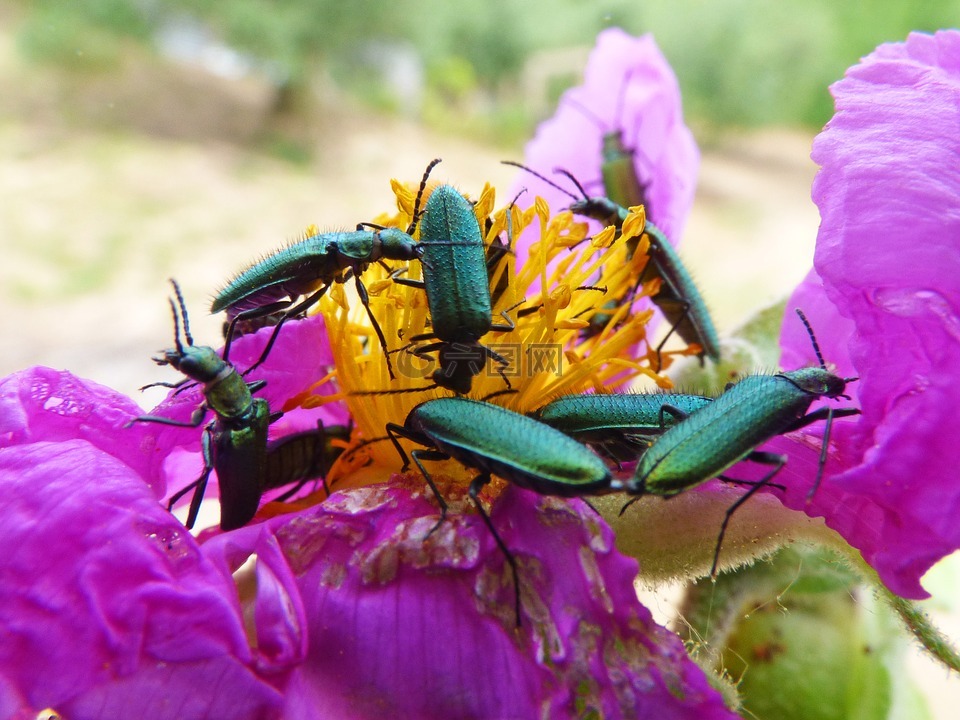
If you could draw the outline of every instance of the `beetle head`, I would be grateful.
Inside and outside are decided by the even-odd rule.
[[[410,235],[403,231],[395,228],[385,228],[378,233],[381,245],[381,256],[391,260],[408,260],[420,258],[421,251],[417,242]]]
[[[809,394],[831,398],[847,398],[844,394],[846,383],[857,378],[842,378],[824,369],[816,367],[808,367],[794,371],[782,373],[781,376],[787,379],[800,389]]]

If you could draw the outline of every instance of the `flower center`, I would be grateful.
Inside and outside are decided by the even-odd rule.
[[[495,190],[487,184],[473,207],[486,247],[494,324],[505,325],[504,313],[515,327],[511,330],[492,330],[477,341],[504,359],[506,364],[494,361],[481,351],[471,354],[464,347],[438,348],[436,339],[423,338],[431,333],[431,318],[424,289],[393,282],[391,271],[413,280],[423,280],[424,267],[416,261],[388,269],[372,263],[363,275],[371,310],[386,339],[396,378],[390,378],[384,353],[366,312],[350,285],[334,284],[320,302],[335,360],[336,395],[315,387],[287,404],[309,408],[339,399],[347,404],[356,427],[353,445],[333,468],[329,480],[337,489],[383,481],[386,473],[399,471],[402,461],[393,444],[384,438],[387,423],[402,424],[412,408],[428,399],[454,395],[432,380],[442,352],[465,352],[459,361],[476,363],[468,397],[489,400],[520,413],[531,412],[556,396],[587,391],[606,392],[643,374],[665,389],[672,386],[669,379],[651,370],[652,351],[645,331],[653,311],[634,309],[638,300],[658,292],[659,281],[637,284],[648,258],[649,241],[643,234],[645,219],[642,207],[633,208],[619,233],[613,226],[588,239],[586,223],[576,221],[568,210],[553,215],[540,197],[525,211],[513,204],[494,211]],[[393,180],[399,213],[375,219],[381,225],[405,229],[412,221],[414,192]],[[517,269],[517,247],[503,254],[497,250],[537,223],[540,238],[527,247],[525,262]],[[474,473],[449,462],[450,471],[468,480]],[[643,343],[647,348],[638,360],[637,346]]]

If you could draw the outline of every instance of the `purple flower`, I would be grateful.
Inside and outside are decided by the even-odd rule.
[[[956,164],[960,93],[960,34],[949,30],[933,36],[912,34],[906,43],[882,46],[833,87],[838,112],[815,143],[813,157],[822,167],[812,192],[822,214],[815,269],[794,294],[782,328],[783,366],[788,369],[818,364],[809,339],[791,308],[802,307],[814,326],[825,357],[841,376],[860,378],[848,385],[849,406],[862,408],[863,416],[834,422],[825,479],[812,504],[805,501],[816,474],[824,423],[766,444],[763,449],[788,454],[789,462],[776,479],[787,486],[784,504],[825,520],[865,556],[892,590],[908,598],[926,597],[919,578],[934,562],[960,547],[960,528],[954,520],[960,486],[952,480],[960,451],[950,439],[960,415],[955,367],[960,366],[959,276],[960,176]],[[679,116],[679,99],[668,67],[659,75],[670,80],[660,88],[670,112],[657,103],[631,102],[632,92],[623,94],[624,122],[616,117],[624,77],[630,86],[646,74],[637,70],[631,50],[654,45],[645,39],[632,39],[615,29],[603,32],[591,58],[584,85],[566,93],[555,118],[543,124],[527,151],[527,164],[542,172],[561,165],[585,180],[599,177],[600,130],[577,105],[589,108],[613,129],[634,129],[642,139],[651,127],[661,127],[661,134],[634,156],[639,176],[649,178],[651,217],[673,237],[678,233],[692,197],[693,173],[680,174],[695,166],[695,151]],[[666,180],[643,163],[654,147],[673,159],[665,163]],[[520,178],[554,203],[568,204],[562,194],[524,176]],[[671,134],[669,122],[647,122],[652,107],[676,121]],[[743,468],[732,475],[751,478],[758,468]],[[675,191],[663,201],[657,188]]]
[[[515,627],[513,575],[499,546],[464,496],[463,469],[435,472],[453,511],[434,533],[438,509],[422,482],[394,476],[379,455],[358,484],[308,508],[196,540],[166,510],[162,499],[198,476],[200,429],[129,422],[140,410],[127,398],[64,373],[36,367],[0,381],[0,543],[8,550],[0,561],[0,606],[6,638],[0,649],[0,714],[25,718],[47,706],[70,717],[282,718],[576,716],[686,718],[733,718],[675,636],[655,624],[632,590],[637,563],[617,553],[610,528],[580,502],[543,498],[525,490],[488,488],[492,522],[517,562],[524,625]],[[825,516],[902,595],[920,596],[919,576],[934,560],[959,547],[950,479],[960,453],[947,438],[957,421],[950,373],[960,358],[957,306],[958,179],[955,166],[960,33],[950,32],[881,48],[834,88],[839,112],[817,143],[813,155],[823,167],[813,191],[823,213],[816,269],[792,299],[811,317],[826,357],[846,376],[859,375],[849,390],[864,415],[836,424],[826,479],[811,507],[803,499],[815,473],[821,424],[770,445],[791,455],[782,475],[787,505]],[[576,102],[637,135],[629,138],[658,225],[679,237],[692,197],[697,150],[681,120],[675,80],[651,41],[610,30],[602,33],[583,87],[570,92],[556,119],[531,144],[529,161],[540,170],[561,164],[586,181],[599,178],[600,129],[575,108]],[[344,321],[333,357],[322,319],[290,322],[257,378],[269,381],[261,396],[289,413],[270,429],[272,438],[324,422],[345,423],[343,410],[294,408],[331,391],[322,383],[334,360],[346,389],[347,342],[365,350]],[[783,326],[784,366],[816,362],[802,328],[791,315]],[[154,412],[185,421],[202,400],[197,388],[170,397]],[[231,360],[243,368],[258,356],[270,328],[235,344]],[[401,402],[394,396],[362,406],[369,427],[380,427]],[[384,373],[364,356],[353,374]],[[543,389],[524,387],[518,395],[538,400]],[[619,121],[618,95],[628,75]],[[568,155],[546,154],[551,144]]]
[[[935,35],[911,34],[905,43],[882,45],[832,87],[837,113],[814,143],[813,158],[821,167],[812,191],[822,217],[815,258],[815,269],[790,300],[810,315],[827,360],[836,364],[841,374],[861,378],[847,387],[864,414],[856,422],[837,424],[827,477],[811,509],[861,552],[892,590],[908,598],[926,597],[918,579],[934,562],[960,547],[960,526],[956,521],[960,492],[956,469],[960,464],[960,446],[952,439],[960,421],[960,205],[960,32],[943,30]],[[810,344],[793,317],[787,316],[782,339],[785,367],[815,363]],[[791,471],[805,477],[801,489],[810,485],[809,465],[817,452],[810,448],[790,460]],[[803,509],[802,489],[789,494],[788,505]],[[805,435],[823,432],[815,425]]]
[[[570,185],[560,176],[550,176],[554,168],[565,169],[581,182],[591,195],[604,195],[601,168],[604,134],[619,130],[623,132],[623,145],[633,154],[633,168],[640,183],[646,185],[647,214],[676,245],[681,236],[693,201],[699,164],[699,152],[690,130],[684,123],[680,93],[675,75],[651,35],[634,38],[617,27],[600,32],[584,73],[584,83],[565,92],[554,116],[540,125],[534,138],[525,148],[525,164],[565,186]],[[520,174],[516,190],[526,187],[546,200],[551,208],[558,209],[571,205],[571,198],[528,174]],[[533,203],[532,198],[524,195],[518,203],[525,206]]]
[[[612,531],[583,505],[508,490],[493,504],[492,520],[518,562],[525,626],[515,628],[513,584],[504,555],[477,514],[463,508],[463,485],[443,489],[456,512],[428,539],[438,510],[420,480],[360,487],[336,494],[325,503],[226,533],[210,534],[200,544],[166,510],[160,499],[196,477],[198,429],[127,423],[140,413],[127,398],[64,373],[39,368],[16,374],[1,381],[0,530],[3,546],[12,549],[0,560],[0,606],[7,641],[0,648],[0,709],[4,716],[31,717],[43,707],[73,718],[566,717],[596,710],[606,717],[733,718],[677,637],[654,623],[634,594],[636,564],[613,548]],[[290,323],[262,376],[270,378],[275,406],[305,392],[324,372],[316,360],[304,361],[303,344],[320,320]],[[187,418],[199,400],[195,390],[173,396],[156,411]],[[243,365],[259,354],[260,341],[238,343],[234,358]],[[246,560],[255,559],[251,575],[233,575]],[[323,358],[321,342],[307,356]]]

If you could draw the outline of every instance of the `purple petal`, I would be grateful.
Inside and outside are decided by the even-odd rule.
[[[114,457],[142,476],[153,479],[151,469],[157,461],[151,430],[141,425],[124,427],[132,419],[142,413],[139,407],[125,396],[109,388],[77,377],[65,371],[59,371],[44,367],[33,367],[0,379],[0,448],[46,441],[54,442],[76,439],[86,440],[100,450]]]
[[[274,716],[281,700],[276,688],[255,674],[259,658],[248,644],[232,577],[204,558],[192,537],[159,505],[149,487],[130,468],[82,439],[56,442],[40,442],[0,449],[0,544],[7,549],[0,560],[0,621],[6,636],[0,647],[0,687],[12,689],[33,709],[52,707],[70,718],[131,717],[168,718],[210,717],[255,718]]]
[[[865,555],[891,589],[905,597],[926,597],[918,579],[935,561],[960,547],[960,484],[956,480],[960,449],[953,436],[960,422],[960,242],[960,61],[960,32],[942,31],[933,36],[912,34],[905,43],[881,46],[832,87],[837,113],[814,143],[813,159],[822,166],[812,189],[822,217],[815,262],[827,298],[836,308],[823,307],[815,324],[819,339],[846,373],[848,356],[860,380],[852,386],[864,414],[835,438],[841,456],[833,465],[814,509]],[[796,332],[784,340],[785,350],[809,354]],[[809,285],[798,292],[812,294]]]
[[[298,581],[310,629],[308,656],[287,689],[286,718],[339,717],[565,717],[594,710],[602,717],[733,718],[673,634],[655,624],[637,599],[632,584],[637,565],[614,550],[612,532],[586,507],[510,488],[497,502],[491,519],[519,564],[524,627],[515,628],[512,576],[502,554],[476,513],[454,513],[427,539],[439,515],[421,483],[396,483],[336,493],[322,506],[231,533],[233,543],[262,541],[262,533],[273,531]]]
[[[525,164],[566,186],[570,182],[551,173],[556,166],[568,170],[594,195],[604,195],[601,180],[601,150],[604,133],[621,129],[625,146],[633,151],[633,163],[639,180],[647,185],[648,215],[675,244],[680,240],[693,200],[699,163],[699,152],[691,132],[684,122],[679,88],[675,75],[650,34],[634,38],[617,27],[599,33],[597,44],[588,61],[583,84],[564,93],[554,116],[540,125],[534,138],[526,147]],[[532,190],[517,202],[526,206],[533,204],[533,194],[542,195],[555,212],[570,205],[572,199],[526,173],[521,173],[511,197],[524,186]],[[578,107],[584,107],[602,122],[601,127]]]
[[[237,531],[217,534],[203,544],[202,551],[206,558],[220,566],[225,574],[233,574],[245,561],[256,558],[253,624],[259,656],[258,665],[264,671],[274,674],[282,670],[292,669],[302,661],[306,653],[306,618],[294,575],[275,537],[268,532],[262,532],[260,525],[250,525]]]

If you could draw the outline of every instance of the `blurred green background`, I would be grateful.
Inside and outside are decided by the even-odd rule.
[[[314,103],[311,90],[320,78],[382,110],[410,113],[432,126],[447,127],[454,116],[484,141],[510,145],[526,137],[565,88],[577,82],[582,49],[591,46],[598,31],[613,24],[635,34],[652,32],[678,74],[689,117],[701,130],[781,124],[820,128],[833,112],[827,86],[879,43],[903,39],[910,30],[931,31],[956,24],[960,10],[956,2],[904,2],[900,0],[806,0],[802,4],[763,0],[676,0],[666,3],[607,0],[603,2],[498,0],[469,4],[432,0],[357,1],[321,0],[85,0],[81,2],[18,2],[7,8],[8,19],[14,20],[17,51],[32,63],[48,65],[66,72],[96,74],[117,71],[134,45],[146,53],[193,59],[216,72],[215,45],[221,43],[220,72],[259,75],[276,88],[275,112],[306,110]],[[283,128],[267,121],[261,129],[262,138],[278,132],[275,149],[282,147]]]

